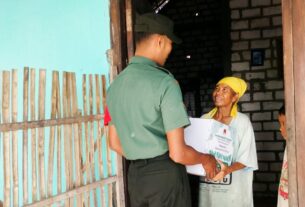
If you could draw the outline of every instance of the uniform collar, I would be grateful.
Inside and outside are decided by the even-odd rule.
[[[145,64],[155,67],[159,67],[156,62],[152,61],[152,60],[145,57],[139,56],[135,56],[131,58],[130,64],[135,64],[139,63],[141,64]]]
[[[130,64],[145,64],[151,66],[155,68],[157,68],[168,74],[172,76],[172,74],[166,69],[160,66],[155,62],[148,58],[140,56],[135,56],[131,58]]]

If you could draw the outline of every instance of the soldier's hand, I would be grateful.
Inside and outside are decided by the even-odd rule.
[[[204,154],[204,159],[202,163],[203,167],[204,168],[206,173],[206,177],[209,179],[211,179],[218,173],[217,166],[217,161],[214,156],[207,154],[205,156]]]

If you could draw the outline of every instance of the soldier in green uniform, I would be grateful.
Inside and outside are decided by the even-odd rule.
[[[128,171],[128,190],[132,207],[187,207],[191,206],[189,186],[185,165],[202,164],[209,178],[213,178],[216,174],[216,161],[213,156],[200,153],[185,144],[184,139],[184,127],[190,124],[183,102],[180,87],[170,72],[162,67],[172,49],[172,42],[177,43],[182,41],[173,34],[173,22],[165,16],[152,13],[148,13],[137,17],[134,28],[135,32],[136,48],[135,55],[123,72],[118,75],[109,88],[107,98],[107,103],[111,119],[109,130],[109,140],[111,148],[131,162]]]

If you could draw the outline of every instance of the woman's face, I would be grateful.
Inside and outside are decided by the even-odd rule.
[[[238,94],[233,91],[228,85],[222,83],[217,85],[216,86],[212,94],[214,103],[216,107],[225,107],[232,106],[238,99]]]
[[[281,133],[281,134],[286,141],[287,139],[286,124],[286,119],[285,115],[281,114],[279,114],[278,119],[280,125],[280,129],[279,129]]]

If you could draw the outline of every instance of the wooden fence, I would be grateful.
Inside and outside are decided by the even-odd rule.
[[[3,71],[2,75],[1,120],[0,128],[2,143],[0,147],[0,152],[3,157],[3,167],[0,171],[3,175],[3,202],[4,206],[54,206],[124,206],[124,196],[123,181],[120,157],[113,156],[109,149],[107,140],[107,129],[102,123],[104,115],[102,114],[106,95],[106,80],[104,75],[83,75],[81,83],[76,84],[76,73],[64,72],[60,75],[58,71],[52,71],[52,83],[47,85],[49,79],[45,70],[40,69],[38,85],[36,79],[38,70],[26,67],[23,72],[22,95],[18,89],[18,70]],[[82,99],[77,97],[77,84],[82,90]],[[50,106],[50,118],[46,119],[46,105]],[[78,100],[82,100],[82,110],[79,108]],[[46,98],[47,90],[51,90],[50,97]],[[24,97],[21,104],[17,97]],[[22,114],[17,110],[23,107]],[[51,85],[51,88],[46,87]]]

